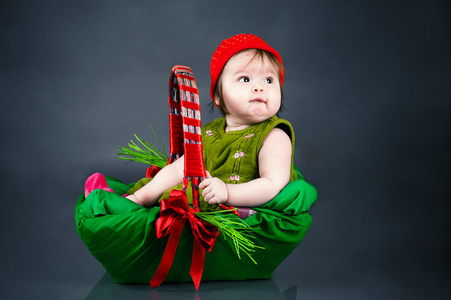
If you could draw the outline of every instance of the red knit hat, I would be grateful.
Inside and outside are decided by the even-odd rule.
[[[283,66],[282,60],[278,52],[271,47],[264,41],[260,38],[254,35],[250,34],[239,34],[223,41],[213,54],[210,66],[211,78],[211,83],[210,94],[212,99],[214,99],[214,92],[216,85],[218,79],[221,73],[224,66],[231,57],[238,52],[247,49],[259,49],[267,51],[273,54],[277,59]],[[283,85],[283,70],[280,73],[280,84]]]

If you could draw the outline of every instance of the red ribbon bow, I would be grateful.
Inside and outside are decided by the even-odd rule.
[[[172,265],[182,230],[186,220],[189,220],[194,237],[193,250],[190,273],[197,291],[200,284],[204,266],[205,256],[205,250],[211,251],[219,234],[218,228],[196,217],[194,209],[189,207],[187,203],[187,198],[185,193],[179,190],[172,190],[168,199],[161,200],[160,216],[155,223],[157,237],[161,238],[169,234],[169,238],[161,261],[153,277],[150,281],[150,285],[154,288],[160,285],[166,277]]]

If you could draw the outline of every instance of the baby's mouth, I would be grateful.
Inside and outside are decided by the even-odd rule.
[[[257,98],[253,99],[249,102],[255,102],[266,103],[266,101],[264,99],[260,98]]]

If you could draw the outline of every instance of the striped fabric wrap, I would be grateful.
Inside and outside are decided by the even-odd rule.
[[[192,182],[193,200],[193,206],[196,211],[200,211],[199,196],[199,184],[206,176],[203,158],[201,131],[201,116],[199,100],[199,95],[196,82],[191,68],[185,66],[177,65],[172,68],[169,83],[169,93],[168,97],[170,121],[170,159],[168,163],[171,163],[185,153],[185,162],[183,188],[185,193],[190,180]]]
[[[168,101],[169,105],[170,141],[170,154],[168,164],[172,163],[183,155],[185,155],[185,162],[183,186],[183,190],[185,193],[190,181],[192,182],[193,206],[196,211],[200,211],[199,194],[199,185],[206,176],[206,174],[203,157],[203,151],[201,135],[201,111],[197,86],[193,73],[190,67],[179,65],[172,67],[169,83]],[[218,205],[224,209],[234,209],[234,207],[228,207],[223,204]]]

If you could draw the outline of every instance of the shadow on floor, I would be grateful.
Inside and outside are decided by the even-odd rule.
[[[229,299],[237,300],[241,299],[276,300],[292,300],[296,299],[297,287],[293,286],[283,292],[280,291],[272,279],[262,280],[234,281],[202,282],[196,294],[193,283],[173,283],[163,284],[153,290],[149,285],[119,284],[115,283],[109,274],[105,274],[85,299],[90,300],[117,299],[134,299],[169,300],[174,299],[179,300],[190,299],[188,300]]]

